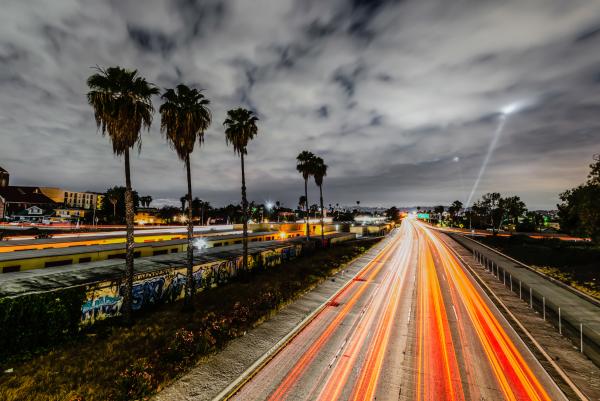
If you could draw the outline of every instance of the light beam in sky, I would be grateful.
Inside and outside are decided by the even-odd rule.
[[[478,188],[481,179],[484,174],[488,164],[495,149],[506,124],[507,117],[512,114],[516,113],[529,105],[529,101],[516,101],[518,102],[511,103],[505,106],[501,109],[501,113],[498,125],[488,149],[470,194],[466,203],[465,207],[470,207],[474,195]]]

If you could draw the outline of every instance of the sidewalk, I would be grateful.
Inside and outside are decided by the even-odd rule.
[[[384,248],[391,238],[387,237],[364,254],[353,261],[344,269],[278,312],[275,316],[250,331],[244,336],[233,340],[219,353],[209,356],[205,361],[201,362],[189,372],[156,395],[154,400],[159,401],[191,400],[198,401],[211,400],[241,375],[253,364],[289,333],[312,312],[345,285]]]

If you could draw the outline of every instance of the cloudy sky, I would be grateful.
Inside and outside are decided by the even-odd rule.
[[[295,168],[295,156],[304,148],[322,156],[330,167],[325,183],[326,202],[348,204],[360,200],[362,205],[429,205],[467,200],[498,126],[505,118],[503,130],[474,196],[492,190],[521,196],[531,209],[554,207],[558,193],[585,180],[592,154],[600,152],[600,2],[591,0],[329,0],[151,0],[137,1],[115,0],[3,0],[0,25],[0,166],[10,171],[12,184],[57,186],[75,190],[101,190],[124,183],[122,160],[113,156],[108,139],[98,134],[86,98],[86,78],[94,71],[89,67],[118,65],[135,69],[162,89],[182,82],[202,88],[212,103],[214,120],[203,146],[193,154],[193,194],[219,205],[239,199],[239,161],[225,143],[222,124],[227,109],[241,105],[255,110],[260,117],[259,136],[250,144],[247,164],[249,197],[258,201],[279,200],[289,206],[295,205],[303,187]],[[178,199],[185,190],[185,170],[158,130],[159,116],[143,139],[142,152],[132,160],[134,187],[142,194],[150,194],[156,199]],[[517,112],[504,117],[501,111],[511,104]]]

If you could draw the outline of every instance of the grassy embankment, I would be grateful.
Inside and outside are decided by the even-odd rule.
[[[5,401],[28,400],[56,401],[126,400],[146,399],[210,354],[216,352],[230,340],[243,334],[275,313],[280,308],[336,272],[348,262],[366,251],[377,240],[367,240],[356,243],[345,244],[326,250],[319,250],[266,271],[259,272],[246,281],[237,281],[197,294],[195,312],[183,314],[181,303],[166,304],[138,315],[135,324],[129,328],[114,326],[109,322],[94,327],[69,344],[64,344],[42,354],[3,364],[0,375],[0,399]]]
[[[522,262],[535,268],[541,272],[546,274],[596,298],[600,299],[600,246],[585,242],[573,242],[556,239],[535,239],[524,236],[515,235],[510,237],[486,237],[479,240]]]

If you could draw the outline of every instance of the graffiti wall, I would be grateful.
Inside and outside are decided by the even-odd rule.
[[[134,278],[133,295],[133,307],[135,311],[163,303],[176,301],[184,296],[184,288],[186,281],[186,268],[172,268],[138,275]],[[81,318],[82,324],[91,324],[97,320],[119,315],[122,305],[125,288],[123,282],[119,281],[94,284],[87,289],[87,300],[82,306],[82,313]],[[235,276],[242,266],[242,256],[235,258],[194,266],[193,278],[196,290],[202,290],[225,283],[230,279]],[[289,244],[291,245],[248,255],[248,265],[250,270],[261,267],[270,268],[301,255],[302,244]]]

